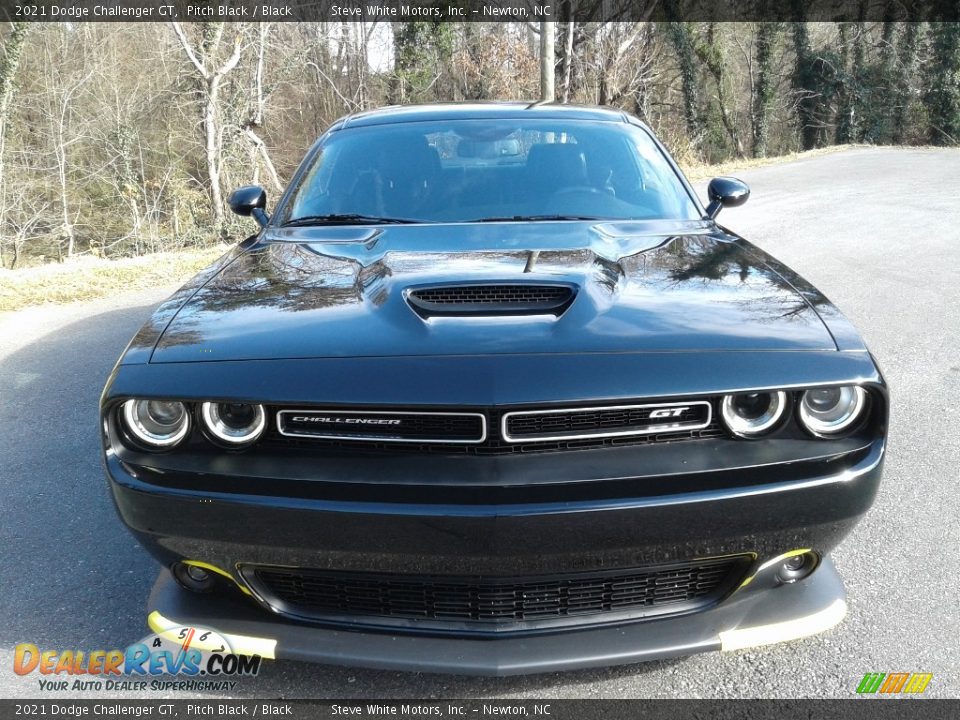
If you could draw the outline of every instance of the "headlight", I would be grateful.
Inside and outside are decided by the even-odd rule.
[[[721,406],[721,414],[724,422],[731,432],[741,437],[756,437],[774,428],[784,415],[787,408],[787,397],[785,392],[765,392],[747,393],[724,396]]]
[[[266,425],[266,414],[262,405],[256,404],[204,402],[201,407],[201,414],[206,428],[211,435],[218,440],[230,445],[239,446],[254,442],[262,433]]]
[[[811,389],[804,392],[800,403],[799,414],[802,423],[812,434],[820,436],[832,436],[847,430],[862,417],[868,398],[866,391],[858,386],[844,386],[840,387]]]
[[[148,447],[167,448],[174,446],[187,436],[190,426],[189,413],[183,403],[175,401],[130,399],[123,403],[121,412],[125,427],[135,440]]]

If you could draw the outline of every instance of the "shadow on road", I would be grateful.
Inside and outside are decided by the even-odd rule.
[[[59,328],[0,360],[0,386],[4,395],[0,408],[0,490],[4,498],[0,514],[0,540],[5,556],[0,566],[0,647],[9,648],[19,642],[32,642],[53,648],[106,649],[145,635],[142,604],[156,571],[151,560],[118,523],[100,467],[97,406],[100,393],[114,362],[128,341],[152,311],[149,305],[105,312]]]

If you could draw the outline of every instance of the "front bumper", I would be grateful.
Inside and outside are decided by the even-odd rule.
[[[805,637],[828,629],[841,621],[847,611],[842,584],[831,562],[825,558],[816,571],[807,578],[771,591],[751,591],[749,586],[715,608],[699,613],[623,625],[586,628],[568,632],[477,639],[351,631],[293,623],[265,613],[235,596],[199,595],[182,590],[165,569],[157,579],[148,603],[148,620],[152,631],[160,633],[188,625],[216,630],[238,654],[257,654],[263,657],[395,670],[491,676],[505,676],[634,663],[720,650],[727,651]]]
[[[151,596],[149,608],[153,630],[174,623],[209,627],[234,638],[239,653],[249,644],[263,656],[384,668],[489,675],[520,674],[634,662],[774,642],[812,634],[839,622],[845,611],[842,585],[826,555],[870,507],[878,487],[885,448],[880,440],[824,475],[698,492],[573,503],[495,505],[399,504],[204,492],[156,484],[114,455],[107,454],[106,467],[119,514],[141,541],[166,567],[184,559],[222,570],[243,591],[198,595],[182,590],[164,569]],[[279,614],[267,599],[250,592],[239,569],[247,565],[264,565],[420,575],[543,575],[562,572],[631,568],[729,555],[745,555],[754,558],[741,585],[698,611],[609,621],[599,616],[583,618],[583,625],[509,630],[427,632],[410,624],[365,621],[361,615],[350,622],[305,621]],[[813,574],[793,584],[780,584],[775,577],[779,555],[808,548],[824,559]]]
[[[243,564],[277,565],[345,571],[451,575],[531,575],[639,567],[711,557],[751,554],[759,564],[791,549],[808,548],[824,556],[846,535],[872,503],[879,485],[885,447],[880,439],[841,461],[812,465],[824,473],[783,480],[772,471],[763,475],[764,483],[667,494],[545,502],[473,504],[374,501],[379,490],[368,490],[369,500],[243,494],[189,489],[168,480],[170,473],[154,477],[108,453],[105,465],[119,514],[138,538],[165,566],[188,558],[215,565],[243,582],[236,568]],[[607,459],[615,453],[600,451],[597,455]]]

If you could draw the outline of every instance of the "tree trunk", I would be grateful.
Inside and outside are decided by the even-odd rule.
[[[751,116],[753,140],[753,157],[765,157],[769,150],[769,119],[775,96],[776,86],[774,78],[773,56],[780,28],[779,23],[761,22],[758,26],[756,42],[756,59],[757,65],[753,98],[753,106]]]
[[[691,144],[695,149],[699,149],[704,134],[703,121],[700,110],[696,68],[694,54],[694,48],[691,36],[691,30],[688,23],[671,21],[667,23],[668,34],[675,51],[680,72],[683,101],[683,113]]]
[[[236,67],[239,62],[242,52],[241,35],[237,35],[232,53],[216,70],[207,66],[213,62],[213,54],[217,51],[224,28],[224,23],[204,24],[202,43],[203,55],[197,55],[178,22],[171,22],[172,27],[188,58],[204,83],[203,112],[203,122],[205,141],[205,151],[208,180],[208,190],[211,207],[211,214],[217,229],[221,228],[225,217],[221,185],[221,143],[218,116],[218,106],[220,86],[224,77]]]
[[[540,25],[540,46],[541,94],[540,101],[545,102],[553,102],[555,98],[555,22],[547,21],[542,21]]]
[[[792,22],[791,26],[796,58],[793,79],[794,92],[798,95],[796,108],[798,129],[800,133],[802,150],[809,150],[816,147],[819,134],[816,119],[816,112],[818,101],[818,91],[815,66],[816,60],[811,50],[806,22]]]
[[[0,63],[0,268],[4,265],[3,251],[6,238],[6,196],[5,151],[6,129],[15,88],[14,81],[21,57],[23,45],[29,29],[29,23],[23,22],[12,23],[10,33],[4,45],[4,55]]]
[[[70,215],[70,208],[68,192],[66,159],[62,136],[58,140],[59,147],[57,151],[58,175],[60,198],[63,239],[66,243],[66,257],[70,258],[74,254],[76,241],[75,233]]]
[[[928,70],[924,102],[929,115],[929,139],[933,145],[950,145],[960,143],[960,22],[933,22],[931,26],[931,46],[934,60]]]
[[[842,144],[860,141],[861,114],[860,91],[859,85],[863,64],[863,45],[864,23],[842,22],[838,24],[840,52],[840,64],[836,86],[840,99],[837,112],[835,143]]]
[[[867,96],[868,88],[863,87],[866,62],[866,49],[867,31],[864,19],[865,10],[862,3],[860,9],[860,20],[854,24],[853,53],[852,66],[850,82],[851,86],[852,114],[851,139],[855,142],[864,142],[867,125],[866,123],[869,107]]]
[[[574,42],[575,22],[571,19],[565,25],[562,67],[562,85],[563,89],[562,102],[566,103],[570,102],[571,94]]]
[[[892,141],[896,144],[904,143],[907,132],[907,126],[912,101],[912,90],[916,81],[916,69],[918,50],[921,43],[921,23],[915,22],[905,22],[900,40],[898,44],[898,51],[896,99],[892,124]]]
[[[898,102],[895,43],[894,41],[897,23],[888,17],[883,22],[879,54],[880,58],[880,69],[878,75],[883,87],[870,87],[870,122],[865,131],[865,138],[868,143],[890,143],[892,138],[892,119],[896,113]]]
[[[220,154],[219,131],[217,120],[217,104],[219,93],[219,78],[211,77],[207,83],[207,89],[204,107],[204,122],[206,161],[208,174],[208,185],[210,202],[215,225],[219,228],[224,223],[224,214],[220,176]]]
[[[728,108],[727,86],[724,69],[726,62],[717,34],[716,23],[709,23],[706,41],[695,45],[694,49],[701,62],[705,65],[714,79],[717,91],[717,102],[722,124],[733,146],[738,157],[745,157],[743,146]]]

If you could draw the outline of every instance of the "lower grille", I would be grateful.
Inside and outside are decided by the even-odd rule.
[[[244,576],[261,597],[282,613],[308,619],[385,624],[416,620],[417,628],[476,622],[478,627],[541,624],[577,624],[701,609],[722,597],[742,577],[750,560],[745,557],[702,560],[686,564],[613,571],[600,574],[581,573],[558,576],[513,578],[382,575],[254,566],[244,569]]]

